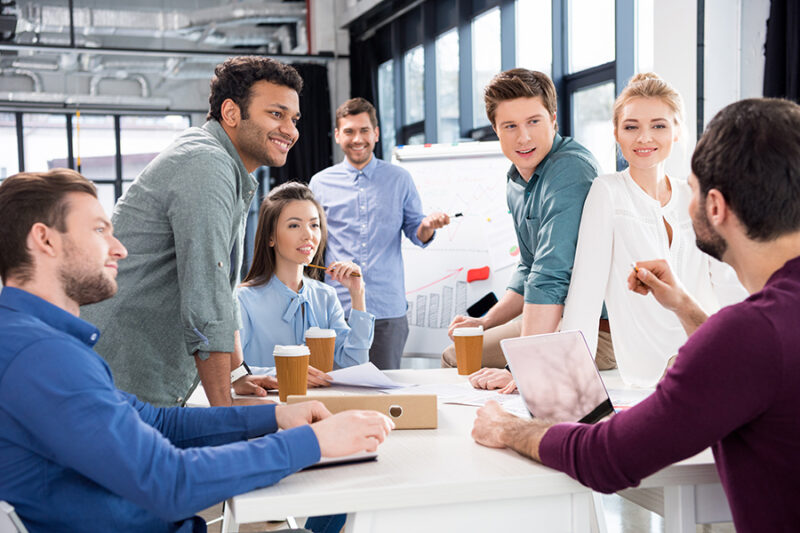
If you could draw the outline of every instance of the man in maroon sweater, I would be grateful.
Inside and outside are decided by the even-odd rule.
[[[711,446],[738,532],[795,531],[800,527],[800,105],[777,99],[750,99],[727,106],[711,122],[694,150],[690,180],[693,196],[689,207],[699,249],[730,264],[751,295],[746,301],[727,307],[709,318],[683,289],[663,260],[637,263],[638,273],[632,273],[628,286],[646,297],[652,297],[677,314],[690,337],[654,393],[638,405],[599,424],[551,424],[538,420],[523,420],[505,412],[494,402],[480,409],[471,436],[483,446],[508,447],[567,474],[595,490],[608,493],[638,484],[642,478]]]

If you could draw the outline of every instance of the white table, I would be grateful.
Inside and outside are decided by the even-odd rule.
[[[589,532],[593,507],[593,492],[564,474],[533,462],[509,450],[496,450],[477,445],[469,435],[477,408],[457,405],[440,405],[437,430],[395,430],[380,447],[378,461],[297,473],[272,486],[229,499],[222,531],[236,531],[236,524],[301,516],[348,513],[346,533],[366,532],[483,531],[523,531],[529,528],[549,532]],[[391,371],[389,375],[397,381],[411,383],[439,383],[464,381],[452,369]]]
[[[282,519],[288,516],[304,516],[348,513],[346,532],[496,531],[506,529],[512,531],[585,532],[593,530],[593,512],[600,500],[588,489],[564,474],[538,464],[511,451],[486,448],[475,443],[470,436],[476,407],[441,404],[439,408],[439,428],[434,430],[402,430],[393,432],[380,447],[379,461],[296,473],[271,486],[231,498],[226,506],[222,532],[236,531],[237,524]],[[663,488],[663,512],[668,533],[693,531],[698,517],[705,518],[706,502],[714,500],[720,482],[709,450],[671,466],[643,480],[641,487],[652,490],[637,501],[635,494],[622,494],[647,507],[647,497],[657,509],[658,490]],[[408,383],[450,383],[464,381],[453,369],[390,371],[389,375],[397,381]],[[602,533],[606,528],[602,521],[597,525]]]

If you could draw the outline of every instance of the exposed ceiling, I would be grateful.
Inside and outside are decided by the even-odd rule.
[[[201,82],[205,91],[215,65],[228,56],[235,54],[301,55],[308,53],[305,1],[243,1],[185,0],[172,1],[142,0],[73,0],[71,10],[69,0],[0,0],[0,102],[46,105],[93,105],[107,107],[186,108],[186,97],[179,98],[187,83]]]

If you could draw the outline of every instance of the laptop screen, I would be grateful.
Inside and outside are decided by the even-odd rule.
[[[612,413],[613,408],[588,346],[580,331],[567,331],[556,333],[501,340],[501,346],[519,391],[531,416],[555,422],[578,422],[593,423]]]

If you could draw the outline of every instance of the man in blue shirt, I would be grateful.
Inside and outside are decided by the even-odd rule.
[[[409,330],[406,315],[406,302],[401,245],[402,233],[417,246],[424,247],[430,243],[437,229],[449,224],[449,216],[438,211],[425,217],[417,190],[409,173],[404,169],[375,158],[372,151],[380,135],[374,106],[363,98],[354,98],[343,103],[336,111],[335,139],[345,153],[345,160],[316,174],[309,183],[312,191],[325,210],[328,224],[328,238],[326,252],[326,264],[336,261],[352,261],[360,266],[366,287],[367,311],[376,317],[373,343],[370,352],[370,360],[380,369],[398,369]],[[340,285],[336,289],[346,313],[351,308],[348,290]]]
[[[557,97],[553,82],[544,73],[522,69],[513,69],[496,75],[483,91],[487,115],[499,139],[502,151],[512,164],[507,175],[507,202],[514,221],[520,253],[520,260],[502,299],[481,318],[456,316],[449,327],[451,338],[454,328],[481,325],[485,329],[483,365],[500,368],[484,368],[471,376],[470,380],[475,387],[513,389],[510,372],[503,369],[505,361],[498,343],[504,338],[555,332],[561,319],[570,281],[583,205],[593,180],[600,172],[593,154],[573,139],[559,135],[556,114]],[[601,363],[609,357],[610,339],[607,321],[601,321],[597,361],[602,368],[611,363]],[[450,345],[442,355],[442,366],[456,366],[455,349]],[[522,314],[521,320],[512,320]]]
[[[211,407],[207,409],[155,408],[115,388],[108,365],[91,349],[100,336],[97,328],[79,318],[79,306],[108,299],[116,292],[117,265],[128,253],[112,233],[111,223],[97,200],[94,185],[72,170],[57,169],[44,173],[19,173],[0,184],[0,276],[5,286],[0,293],[0,498],[12,504],[29,531],[113,531],[118,532],[205,531],[205,523],[193,514],[231,496],[272,484],[321,458],[375,449],[393,427],[389,419],[375,412],[353,411],[332,416],[318,401],[288,406]]]

